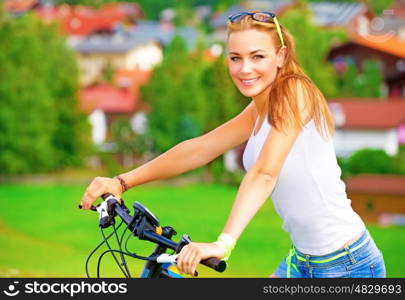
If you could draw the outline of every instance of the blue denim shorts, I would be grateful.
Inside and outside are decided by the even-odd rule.
[[[289,254],[276,269],[275,274],[277,277],[286,278],[290,277],[293,278],[381,278],[386,277],[386,271],[382,253],[377,247],[374,241],[366,229],[362,234],[360,238],[345,248],[323,256],[312,256],[304,254],[292,247]]]

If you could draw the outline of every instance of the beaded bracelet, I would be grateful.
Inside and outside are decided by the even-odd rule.
[[[115,178],[120,182],[122,189],[122,193],[123,193],[129,189],[128,185],[127,184],[122,178],[121,176],[116,176],[113,178]]]

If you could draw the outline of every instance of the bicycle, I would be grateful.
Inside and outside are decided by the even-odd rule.
[[[191,238],[185,233],[178,244],[172,240],[172,237],[177,234],[173,227],[169,226],[161,227],[159,219],[143,205],[138,202],[133,202],[134,212],[133,217],[129,210],[121,199],[121,204],[114,195],[108,193],[101,196],[104,201],[96,206],[92,206],[91,210],[99,212],[99,225],[103,240],[88,256],[85,264],[86,276],[91,279],[88,269],[89,260],[92,256],[104,243],[109,248],[100,255],[97,266],[97,278],[100,278],[100,263],[105,254],[111,253],[115,261],[127,279],[132,277],[128,268],[125,258],[127,256],[138,259],[145,260],[146,262],[139,278],[183,278],[178,271],[176,265],[177,254],[169,254],[165,252],[169,249],[173,250],[178,254],[184,246],[191,242]],[[127,242],[131,236],[136,236],[140,240],[146,240],[151,242],[157,244],[153,252],[147,257],[138,255],[127,250]],[[202,264],[219,272],[224,272],[227,266],[225,261],[214,258],[210,258],[199,262]],[[108,241],[114,234],[120,250],[112,249]],[[113,232],[106,237],[102,230],[111,226],[113,227]],[[123,223],[127,226],[119,239],[117,231]],[[127,231],[130,232],[125,243],[125,251],[123,251],[122,242]],[[115,216],[119,216],[122,220],[118,227],[115,226]],[[119,254],[121,262],[120,263],[115,253]],[[193,276],[198,276],[197,271]]]

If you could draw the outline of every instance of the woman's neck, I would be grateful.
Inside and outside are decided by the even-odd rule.
[[[268,88],[261,93],[257,95],[252,97],[252,99],[254,102],[259,116],[262,117],[267,114],[268,106],[268,102],[269,88]]]

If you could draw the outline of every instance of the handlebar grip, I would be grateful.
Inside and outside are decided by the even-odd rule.
[[[100,196],[104,199],[102,200],[106,200],[109,196],[113,196],[114,195],[110,193],[106,193]],[[96,207],[92,205],[91,204],[90,210],[97,211]],[[78,207],[80,209],[82,209],[82,205],[79,204]]]
[[[209,258],[200,262],[200,263],[213,269],[217,271],[218,272],[224,272],[227,266],[226,262],[223,260],[218,259],[213,257],[214,258]]]

